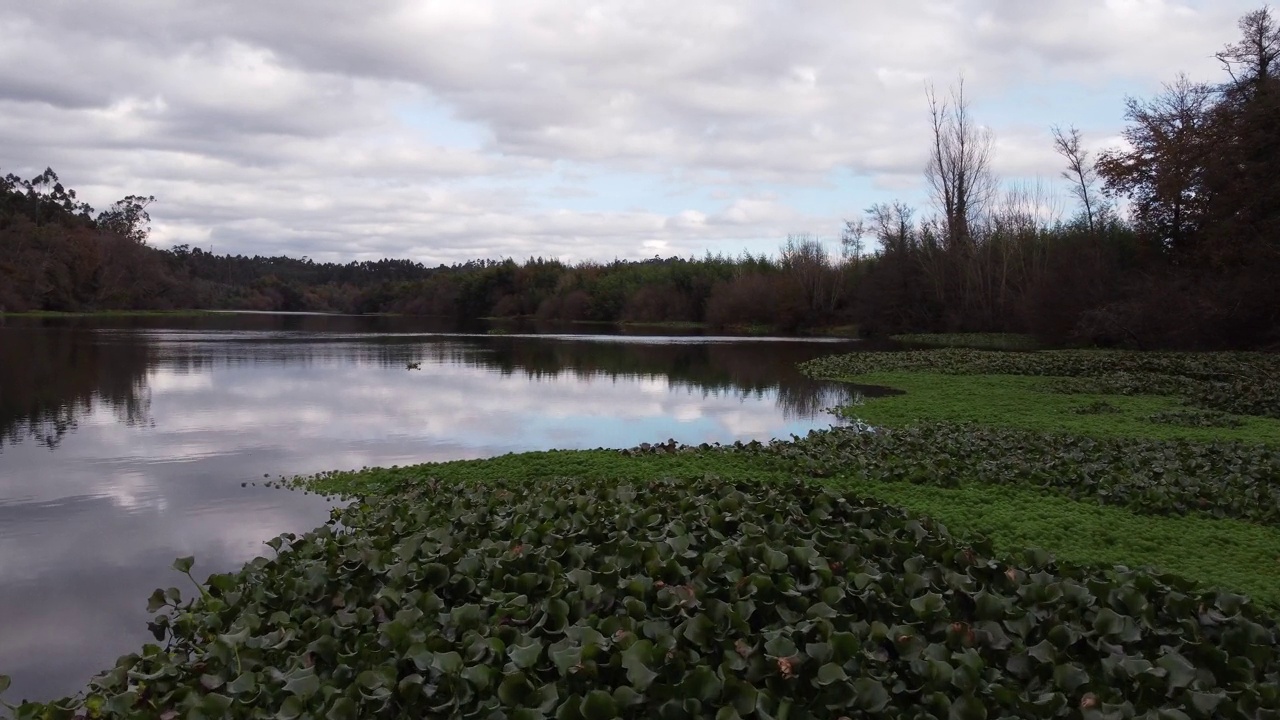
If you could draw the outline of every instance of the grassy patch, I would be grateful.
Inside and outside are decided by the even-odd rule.
[[[842,379],[861,384],[881,385],[903,390],[904,394],[870,398],[841,412],[874,425],[900,427],[924,421],[969,423],[1098,436],[1204,440],[1234,440],[1280,444],[1280,419],[1248,416],[1228,416],[1231,423],[1203,424],[1169,421],[1184,416],[1187,410],[1181,397],[1161,395],[1069,394],[1056,391],[1055,378],[1008,375],[961,375],[926,372],[872,372]],[[1088,412],[1105,406],[1108,412]]]
[[[1280,610],[1280,528],[1260,526],[1243,521],[1192,516],[1162,516],[1137,514],[1125,509],[1062,497],[1029,488],[968,482],[956,487],[839,478],[828,482],[936,519],[963,537],[985,536],[1003,554],[1015,553],[1026,547],[1049,549],[1060,560],[1097,565],[1150,566],[1194,580],[1206,587],[1223,587],[1250,594],[1256,601]]]
[[[951,349],[886,353],[861,352],[820,358],[801,364],[802,371],[816,377],[865,383],[890,384],[910,392],[868,408],[866,412],[890,424],[922,419],[943,419],[1053,429],[1057,417],[1068,423],[1059,429],[1100,434],[1133,434],[1156,437],[1225,438],[1277,441],[1279,425],[1256,418],[1280,419],[1280,356],[1260,353],[1175,353],[1086,350],[1013,352]],[[1091,413],[1078,409],[1106,403],[1121,412]],[[1208,412],[1191,419],[1173,399]],[[1160,430],[1156,426],[1203,431],[1189,434]],[[1145,412],[1145,419],[1134,418],[1135,412]]]

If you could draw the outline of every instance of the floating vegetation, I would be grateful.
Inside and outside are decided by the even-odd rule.
[[[214,575],[186,602],[175,588],[152,595],[153,631],[160,642],[122,659],[77,698],[17,708],[17,717],[385,717],[727,718],[944,717],[1258,717],[1280,712],[1280,635],[1274,623],[1238,594],[1201,592],[1179,577],[1119,569],[1103,571],[1059,564],[1037,551],[1005,564],[984,543],[964,544],[935,524],[867,499],[804,482],[655,481],[635,484],[561,479],[458,486],[427,482],[406,502],[356,503],[310,534],[273,539],[277,557],[256,559],[237,574]]]
[[[812,432],[788,442],[740,445],[730,450],[769,458],[786,474],[819,478],[854,477],[878,481],[902,481],[951,487],[972,483],[1038,488],[1075,499],[1092,500],[1146,514],[1202,514],[1280,527],[1280,449],[1266,445],[1226,442],[1212,443],[1131,438],[1094,438],[1001,428],[933,423],[869,433],[842,427]]]

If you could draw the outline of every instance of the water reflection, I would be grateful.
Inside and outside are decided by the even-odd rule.
[[[281,532],[306,530],[324,521],[328,507],[321,498],[242,485],[269,475],[486,456],[530,449],[633,445],[672,437],[690,443],[787,436],[831,421],[822,408],[851,400],[859,389],[810,381],[794,371],[794,363],[850,345],[633,336],[617,337],[478,335],[407,319],[294,316],[217,316],[178,321],[170,318],[41,322],[9,320],[0,325],[0,671],[15,676],[11,697],[47,698],[79,689],[90,675],[147,640],[145,600],[152,588],[180,584],[168,565],[175,556],[196,554],[198,574],[228,570],[261,553],[263,541]]]
[[[27,437],[49,448],[57,447],[81,418],[105,407],[120,421],[128,425],[148,423],[150,395],[145,383],[145,372],[155,361],[150,343],[103,343],[85,342],[85,333],[74,328],[0,327],[0,447]]]

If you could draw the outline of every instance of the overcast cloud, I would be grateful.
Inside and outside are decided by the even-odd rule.
[[[430,264],[474,258],[539,255],[570,260],[771,250],[791,231],[837,238],[841,223],[872,203],[897,197],[920,203],[927,136],[924,83],[945,87],[963,73],[975,116],[998,136],[996,168],[1006,180],[1058,181],[1048,126],[1075,123],[1093,148],[1114,144],[1122,127],[1124,95],[1148,95],[1183,71],[1200,80],[1218,77],[1212,53],[1236,36],[1235,20],[1258,4],[1233,0],[978,0],[881,2],[738,0],[588,2],[584,0],[328,0],[177,2],[170,0],[45,0],[0,5],[0,172],[30,176],[49,166],[97,208],[127,194],[154,194],[152,243],[198,245],[219,253],[284,254],[339,261],[404,256]]]

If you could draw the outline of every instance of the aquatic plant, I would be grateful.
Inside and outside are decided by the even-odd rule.
[[[1046,553],[1028,552],[1012,564],[993,559],[989,546],[958,542],[942,527],[865,498],[803,482],[760,484],[709,479],[628,484],[564,479],[462,486],[428,482],[402,503],[354,503],[312,534],[274,538],[275,558],[259,558],[237,573],[211,576],[193,601],[173,589],[152,595],[157,644],[124,657],[77,698],[17,707],[17,717],[387,717],[726,718],[945,717],[1254,717],[1280,711],[1280,635],[1275,623],[1237,594],[1201,592],[1177,577],[1123,569],[1097,570],[1054,562]]]

